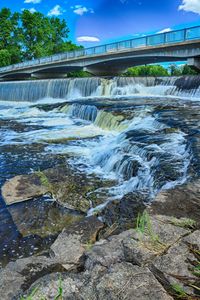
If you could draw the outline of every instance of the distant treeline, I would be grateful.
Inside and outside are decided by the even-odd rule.
[[[69,30],[66,21],[55,17],[48,17],[39,12],[35,12],[33,13],[28,10],[25,10],[20,13],[17,12],[13,13],[7,8],[0,9],[0,66],[4,66],[24,61],[51,55],[58,53],[81,48],[68,40],[68,36]]]
[[[154,65],[138,66],[129,68],[123,75],[124,76],[169,76],[173,76],[192,75],[196,75],[199,73],[198,72],[187,65],[182,65],[180,66],[175,64],[171,64],[167,69],[160,65]]]

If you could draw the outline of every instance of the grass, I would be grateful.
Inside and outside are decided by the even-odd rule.
[[[168,246],[160,241],[160,239],[158,235],[156,234],[155,233],[153,229],[151,220],[149,215],[145,210],[142,215],[139,212],[136,222],[136,228],[137,232],[141,234],[141,241],[145,246],[147,248],[156,252],[161,252],[165,251]],[[148,239],[146,242],[145,237],[148,237]]]
[[[58,292],[55,298],[53,299],[56,300],[63,300],[63,282],[61,276],[59,278]],[[38,292],[39,287],[37,287],[33,289],[31,293],[31,294],[24,298],[25,297],[21,297],[20,300],[34,300],[34,298],[33,298],[36,294],[37,290]],[[47,298],[43,296],[39,299],[42,300],[47,300]]]
[[[63,298],[63,286],[62,288],[63,284],[62,279],[60,275],[59,281],[58,292],[57,296],[53,299],[56,300],[62,300]]]
[[[89,251],[91,250],[94,244],[92,241],[88,241],[85,245],[86,250]]]
[[[30,295],[29,294],[26,298],[22,297],[21,296],[20,300],[33,300],[33,298],[36,293],[38,289],[38,287],[37,287],[33,289]]]
[[[172,224],[179,227],[191,229],[195,229],[196,227],[196,221],[193,220],[188,218],[182,218],[180,219],[174,218],[169,222]]]
[[[188,296],[187,294],[182,287],[178,284],[175,284],[171,285],[171,287],[176,297],[181,299],[185,299],[186,297],[186,300]]]

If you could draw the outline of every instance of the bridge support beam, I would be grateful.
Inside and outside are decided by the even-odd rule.
[[[195,57],[197,58],[189,58],[187,61],[189,66],[199,71],[200,69],[200,57]]]

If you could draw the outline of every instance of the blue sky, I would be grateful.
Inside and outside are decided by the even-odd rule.
[[[34,11],[39,11],[50,16],[57,16],[61,18],[65,18],[68,23],[70,31],[70,39],[86,47],[132,37],[143,33],[147,34],[164,30],[168,31],[174,29],[200,24],[200,0],[0,0],[0,7],[9,7],[14,11],[20,11],[25,8]]]

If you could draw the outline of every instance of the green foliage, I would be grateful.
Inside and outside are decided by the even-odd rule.
[[[176,296],[178,297],[176,298],[183,298],[187,297],[187,295],[185,291],[183,289],[179,284],[174,284],[171,286],[173,290],[174,291]]]
[[[62,281],[61,275],[59,279],[58,293],[54,300],[62,300],[63,298],[63,290],[62,285],[63,284]]]
[[[71,78],[76,77],[91,77],[91,74],[85,71],[74,71],[76,72],[71,72],[67,74],[67,77],[73,77]]]
[[[1,67],[11,64],[11,55],[8,50],[2,50],[4,49],[0,50],[0,67]]]
[[[25,298],[23,297],[19,300],[33,300],[33,298],[38,290],[38,287],[37,287],[33,289],[30,295],[29,295]]]
[[[169,71],[171,76],[181,76],[182,74],[181,68],[177,65],[173,64],[171,66],[170,64]]]
[[[25,10],[21,13],[12,13],[10,9],[6,8],[2,8],[0,11],[0,24],[1,28],[0,35],[0,66],[3,66],[19,62],[30,59],[40,58],[58,53],[83,48],[75,45],[70,41],[67,42],[69,30],[66,21],[55,17],[48,17],[39,12],[32,13],[28,10]]]
[[[161,253],[165,251],[168,247],[167,245],[161,242],[159,236],[154,232],[151,220],[149,215],[146,210],[145,212],[144,210],[143,214],[140,214],[139,212],[136,222],[136,229],[141,235],[141,242],[144,246],[152,251],[159,253]]]
[[[124,73],[124,76],[131,76],[135,77],[146,76],[158,77],[161,76],[173,76],[192,75],[197,75],[198,73],[197,71],[193,70],[190,66],[186,65],[182,66],[179,66],[175,64],[171,64],[173,65],[170,65],[168,69],[167,69],[160,65],[150,65],[138,66],[130,68]]]
[[[167,76],[169,75],[167,69],[163,67],[160,65],[149,65],[145,66],[140,66],[129,68],[127,71],[124,75],[127,76],[154,76]]]
[[[173,218],[171,221],[172,224],[176,226],[184,228],[195,229],[196,225],[196,221],[193,220],[188,218],[180,218],[182,219]]]
[[[189,66],[188,65],[184,65],[182,68],[182,75],[196,75],[199,73],[197,71],[193,69]]]
[[[50,193],[52,190],[52,186],[47,177],[44,173],[45,172],[39,171],[38,170],[35,174],[39,177],[41,184],[47,188]]]

